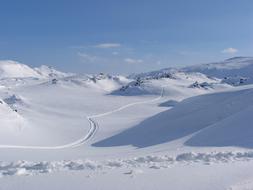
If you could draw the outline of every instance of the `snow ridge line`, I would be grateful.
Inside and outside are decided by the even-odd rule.
[[[0,145],[0,149],[25,149],[44,150],[54,150],[70,148],[74,148],[80,146],[84,144],[89,140],[95,135],[99,128],[99,124],[93,119],[96,118],[103,117],[120,111],[127,108],[137,105],[143,104],[150,103],[157,101],[163,97],[164,91],[164,87],[166,86],[162,86],[161,92],[159,96],[159,97],[149,100],[131,103],[120,107],[114,110],[110,111],[100,114],[93,115],[89,116],[86,116],[86,118],[89,122],[90,126],[90,128],[87,134],[83,137],[73,142],[67,144],[54,146],[33,146],[13,145]]]
[[[123,159],[118,159],[101,161],[83,160],[74,160],[52,161],[42,161],[38,162],[24,161],[6,162],[0,161],[0,177],[10,176],[33,175],[62,171],[82,171],[86,170],[91,171],[118,169],[122,168],[129,169],[141,168],[160,169],[170,168],[176,164],[205,164],[224,163],[238,161],[253,161],[253,151],[248,152],[221,152],[199,153],[190,152],[184,153],[179,154],[174,156],[168,155],[150,155],[146,156]]]

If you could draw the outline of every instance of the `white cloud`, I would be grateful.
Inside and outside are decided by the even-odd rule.
[[[238,49],[230,47],[231,48],[227,48],[223,50],[222,49],[222,53],[231,54],[237,53],[238,51]]]
[[[161,65],[162,64],[161,61],[157,61],[156,63],[157,65]]]
[[[144,61],[141,59],[137,59],[128,58],[124,59],[124,61],[131,64],[141,63]]]
[[[109,48],[114,48],[121,47],[121,44],[117,43],[100,43],[102,44],[98,44],[93,47],[106,49]]]
[[[112,51],[112,55],[119,55],[119,52],[115,52],[117,51],[113,52]]]
[[[86,54],[88,53],[77,52],[79,53],[77,53],[79,57],[81,57],[84,61],[93,62],[97,60],[97,57],[92,55]]]

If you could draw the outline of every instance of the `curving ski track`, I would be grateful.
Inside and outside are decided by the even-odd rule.
[[[164,91],[164,86],[162,86],[161,92],[159,96],[159,97],[150,100],[144,101],[136,102],[125,105],[118,108],[114,110],[110,111],[100,114],[93,115],[89,116],[86,116],[86,118],[89,122],[90,124],[90,128],[87,134],[83,137],[73,142],[67,144],[54,146],[29,146],[11,145],[0,145],[0,149],[26,149],[45,150],[53,150],[70,148],[74,148],[82,145],[92,138],[95,135],[99,128],[99,124],[98,123],[95,119],[96,118],[102,117],[118,112],[122,110],[136,105],[149,103],[157,101],[163,97]]]

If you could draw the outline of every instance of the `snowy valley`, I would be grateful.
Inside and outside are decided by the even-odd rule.
[[[132,74],[128,76],[114,75],[100,73],[95,75],[85,74],[65,73],[48,66],[33,68],[15,61],[0,61],[0,177],[0,189],[18,189],[21,183],[23,189],[85,189],[146,189],[208,189],[252,189],[253,143],[253,57],[235,57],[220,62],[177,68],[169,68],[146,73]]]

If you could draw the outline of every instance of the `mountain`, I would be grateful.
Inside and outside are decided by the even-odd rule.
[[[28,66],[15,61],[9,60],[2,60],[4,61],[0,61],[0,78],[17,78],[22,77],[20,78],[29,77],[33,77],[38,78],[36,77],[41,77],[41,75],[33,69]]]
[[[253,75],[252,77],[253,69],[253,57],[234,57],[229,59],[223,60],[225,61],[211,63],[192,66],[182,68],[181,71],[186,72],[197,72],[202,73],[210,77],[214,77],[218,78],[223,79],[223,82],[233,85],[236,85],[249,84],[253,83]]]
[[[253,84],[253,75],[252,77],[253,69],[253,57],[232,57],[234,58],[227,59],[223,61],[211,63],[194,65],[181,68],[167,68],[156,71],[138,74],[133,74],[128,77],[136,79],[138,78],[145,79],[155,79],[168,78],[173,79],[177,78],[177,73],[183,73],[187,74],[194,73],[200,73],[204,75],[209,78],[216,78],[221,79],[221,82],[236,86],[240,85],[249,84]]]
[[[3,60],[1,61],[0,62],[0,78],[30,78],[28,77],[37,78],[51,78],[55,77],[58,78],[64,77],[72,75],[55,70],[54,68],[48,66],[44,66],[44,65],[38,68],[32,68],[26,65],[15,61],[9,60]]]
[[[206,189],[206,185],[213,189],[232,189],[218,182],[230,176],[232,181],[237,183],[237,176],[252,181],[253,139],[252,117],[253,107],[253,85],[237,86],[246,83],[251,76],[251,58],[245,58],[239,57],[226,60],[221,62],[187,67],[176,69],[172,68],[134,75],[128,78],[101,73],[96,75],[62,73],[50,67],[31,68],[17,62],[3,61],[1,65],[0,86],[0,152],[1,156],[0,165],[0,186],[4,189],[10,184],[15,183],[12,189],[18,189],[25,184],[25,189],[32,189],[37,188],[43,178],[48,188],[42,185],[40,189],[50,189],[55,183],[64,184],[61,189],[73,189],[73,183],[79,189],[85,187],[92,189],[112,189],[116,187],[122,188],[122,184],[114,185],[115,179],[120,182],[127,182],[123,189],[138,189],[142,184],[146,184],[146,189],[153,189],[163,181],[162,189],[168,189],[168,184],[177,183],[170,189],[197,189]],[[114,187],[103,188],[105,181]],[[178,186],[178,181],[183,184],[182,188]],[[195,179],[197,186],[191,185]],[[89,188],[92,183],[95,188]],[[216,177],[217,183],[212,180]],[[131,188],[128,184],[134,184]],[[247,74],[245,67],[249,70]]]
[[[253,68],[253,57],[233,57],[220,62],[209,63],[207,64],[202,64],[191,66],[185,67],[179,70],[186,72],[199,72],[207,75],[210,76],[221,78],[228,76],[232,76],[239,75],[249,76],[252,74]]]
[[[74,74],[69,73],[65,73],[57,70],[50,66],[43,65],[39,67],[34,69],[40,76],[47,78],[61,78],[73,75]]]

